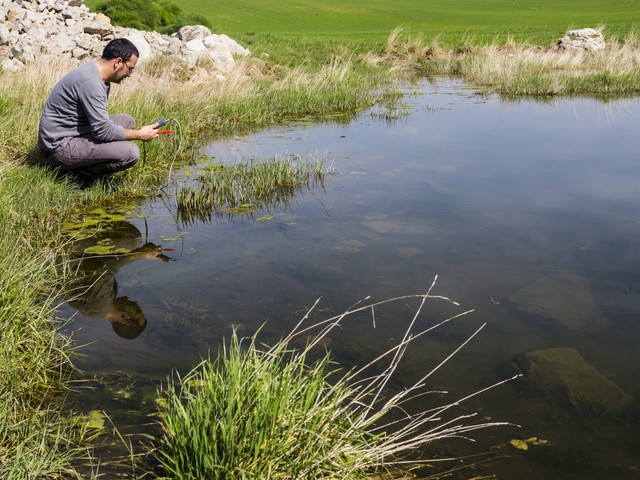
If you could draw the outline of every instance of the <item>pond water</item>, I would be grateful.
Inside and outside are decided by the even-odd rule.
[[[82,410],[105,410],[125,433],[138,430],[153,407],[152,392],[174,368],[183,372],[201,358],[215,352],[234,327],[247,336],[264,324],[260,337],[269,343],[289,329],[319,297],[318,317],[335,315],[369,294],[374,300],[425,292],[438,275],[433,293],[446,296],[473,312],[425,336],[411,346],[392,387],[402,388],[435,366],[482,324],[487,326],[429,380],[429,388],[450,392],[440,400],[450,402],[523,370],[533,378],[507,383],[465,402],[462,413],[479,412],[481,417],[521,425],[483,430],[471,435],[478,442],[446,441],[423,453],[432,456],[465,456],[492,452],[491,460],[455,474],[451,478],[522,478],[613,479],[640,478],[640,407],[640,248],[640,100],[558,99],[546,102],[480,96],[456,80],[441,78],[412,87],[401,109],[363,111],[355,118],[296,123],[216,142],[201,151],[221,163],[294,155],[324,157],[334,171],[322,186],[300,191],[293,202],[244,216],[215,215],[208,221],[181,223],[172,198],[157,199],[139,207],[135,217],[119,224],[118,231],[130,247],[150,243],[166,248],[164,262],[144,257],[109,266],[93,299],[62,305],[60,315],[73,317],[67,328],[84,347],[76,364],[94,378],[96,390],[79,393],[72,404]],[[363,362],[401,338],[417,306],[407,300],[378,311],[374,323],[370,317],[349,320],[327,340],[335,357],[346,368]],[[141,308],[147,323],[142,331],[116,333],[104,314],[113,295]],[[418,321],[420,329],[451,313],[451,308],[434,301]],[[509,442],[533,437],[550,442],[520,451]],[[468,465],[488,458],[481,456],[467,459]]]

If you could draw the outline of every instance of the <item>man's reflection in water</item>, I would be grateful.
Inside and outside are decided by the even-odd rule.
[[[86,316],[104,318],[110,322],[116,334],[126,339],[133,339],[140,335],[147,325],[147,320],[138,303],[125,296],[117,296],[117,283],[115,277],[119,270],[134,261],[144,258],[155,260],[168,261],[168,257],[162,254],[162,248],[152,243],[142,244],[142,235],[137,227],[126,221],[117,221],[109,224],[98,234],[87,239],[80,240],[74,243],[75,258],[72,263],[75,275],[69,290],[71,297],[68,302],[74,309]],[[85,253],[86,248],[108,244],[114,252],[128,251],[128,253],[94,254]]]

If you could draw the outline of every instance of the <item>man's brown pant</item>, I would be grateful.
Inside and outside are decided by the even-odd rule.
[[[72,172],[84,177],[95,178],[127,169],[133,166],[140,157],[140,151],[137,145],[130,141],[100,142],[90,135],[71,138],[66,146],[53,153],[49,154],[46,158],[47,163],[52,167],[57,168],[62,172],[68,173]],[[135,120],[128,114],[117,114],[110,116],[113,122],[127,129],[135,129]]]

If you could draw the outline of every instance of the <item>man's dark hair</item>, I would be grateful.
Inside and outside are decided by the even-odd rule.
[[[136,46],[130,41],[124,38],[119,38],[110,41],[105,47],[102,54],[102,59],[109,60],[117,58],[122,58],[123,61],[128,61],[132,55],[139,57],[139,52]]]
[[[139,336],[145,329],[147,325],[147,320],[138,303],[129,299],[127,296],[115,298],[113,304],[120,312],[122,321],[115,321],[111,322],[113,330],[121,337],[127,339],[133,339]]]

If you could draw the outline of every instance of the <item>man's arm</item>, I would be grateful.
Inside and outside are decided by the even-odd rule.
[[[79,102],[83,108],[95,138],[101,141],[106,142],[121,140],[131,140],[152,141],[157,135],[158,124],[148,125],[136,130],[130,129],[126,129],[113,123],[107,111],[108,91],[101,81],[97,81],[92,77],[89,82],[85,82],[82,87],[78,89]]]

